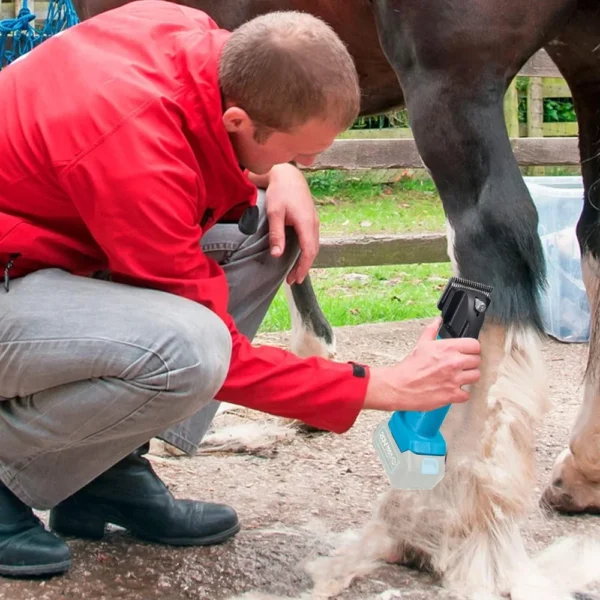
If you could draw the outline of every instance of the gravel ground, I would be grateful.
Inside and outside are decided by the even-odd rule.
[[[231,503],[237,509],[244,528],[233,541],[210,548],[174,548],[140,543],[116,528],[101,542],[70,540],[75,565],[65,576],[31,581],[0,579],[0,600],[152,600],[225,600],[251,590],[293,598],[310,588],[310,580],[301,567],[304,560],[327,552],[332,533],[360,527],[367,519],[375,497],[389,485],[371,445],[371,434],[382,415],[362,414],[353,429],[343,436],[319,433],[302,433],[278,444],[275,450],[250,454],[212,453],[189,458],[152,458],[157,470],[177,496]],[[581,382],[587,349],[586,345],[567,345],[548,340],[543,351],[550,365],[553,408],[540,432],[538,447],[538,495],[544,489],[555,456],[564,448],[581,399]],[[393,363],[410,349],[423,328],[422,320],[393,324],[369,325],[337,329],[339,360],[356,360],[380,365]],[[342,594],[340,600],[389,600],[393,598],[428,599],[446,596],[427,575],[403,567],[386,565]],[[531,548],[543,547],[560,535],[578,532],[600,535],[600,517],[552,517],[544,522],[535,514],[527,521],[524,532]],[[258,341],[285,346],[288,334],[262,335]],[[218,417],[220,423],[241,418],[227,413]]]

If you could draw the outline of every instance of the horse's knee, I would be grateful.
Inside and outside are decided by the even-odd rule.
[[[540,299],[546,275],[544,256],[537,228],[537,213],[525,185],[520,181],[515,185],[508,185],[503,189],[502,182],[489,181],[481,189],[476,202],[473,206],[454,207],[454,213],[448,219],[449,243],[448,251],[458,275],[467,279],[492,286],[493,290],[488,319],[496,321],[505,326],[518,325],[532,328],[540,333],[543,329],[540,305]]]

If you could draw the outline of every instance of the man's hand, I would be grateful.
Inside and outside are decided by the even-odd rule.
[[[307,275],[319,249],[319,223],[318,214],[308,185],[302,172],[291,164],[283,164],[273,167],[269,174],[269,182],[266,192],[266,212],[269,224],[269,230],[271,254],[276,257],[281,256],[285,247],[285,226],[293,227],[298,237],[301,253],[297,262],[290,271],[286,280],[288,284],[301,283]]]
[[[391,367],[375,368],[371,369],[371,375],[363,408],[390,411],[429,411],[448,404],[465,402],[469,397],[468,391],[462,390],[462,386],[476,383],[480,377],[480,344],[478,340],[470,338],[448,339],[435,339],[442,321],[439,317],[425,329],[411,353],[399,363]]]

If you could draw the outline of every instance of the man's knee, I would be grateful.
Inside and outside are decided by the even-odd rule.
[[[196,306],[201,309],[202,314],[195,319],[193,313],[189,321],[185,319],[185,315],[178,315],[181,327],[173,331],[175,342],[179,347],[179,364],[175,363],[170,375],[172,392],[186,396],[193,403],[201,405],[213,398],[223,384],[228,372],[231,358],[232,342],[230,333],[221,319],[211,311],[202,307]]]
[[[164,393],[170,403],[177,403],[182,416],[186,417],[194,413],[214,397],[225,381],[231,360],[232,342],[230,333],[223,321],[214,313],[207,308],[195,303],[185,301],[174,306],[172,312],[164,316],[157,325],[156,340],[160,340],[154,350],[161,358],[166,376]]]

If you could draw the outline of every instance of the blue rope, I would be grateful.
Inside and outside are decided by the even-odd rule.
[[[78,23],[79,19],[73,6],[71,0],[50,0],[46,19],[42,28],[38,29],[30,24],[37,16],[27,7],[27,0],[23,0],[23,5],[15,19],[0,20],[0,70],[21,56],[27,53],[46,39],[59,32]]]
[[[42,41],[53,35],[78,23],[79,23],[79,18],[70,0],[51,0],[49,4],[47,16],[41,31],[41,35]]]

